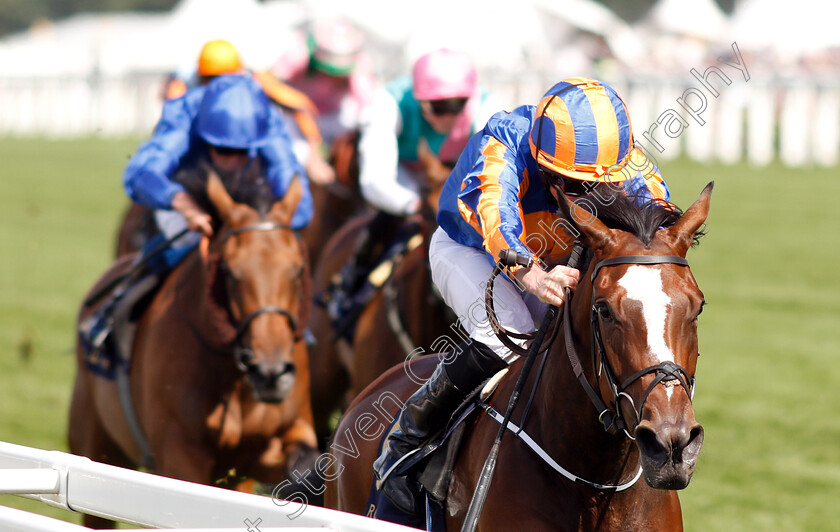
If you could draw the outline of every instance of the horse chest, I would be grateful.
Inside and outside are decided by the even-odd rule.
[[[220,448],[234,448],[242,444],[243,439],[260,438],[268,439],[274,436],[282,427],[283,415],[277,406],[258,403],[245,399],[238,393],[232,393],[230,397],[217,404],[207,418],[206,427],[212,435]]]

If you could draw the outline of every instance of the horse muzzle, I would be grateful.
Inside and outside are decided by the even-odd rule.
[[[250,349],[238,349],[236,354],[237,366],[247,376],[253,387],[255,397],[258,401],[268,403],[278,403],[286,399],[294,388],[296,376],[296,365],[290,361],[282,361],[271,363],[257,362],[253,353]]]
[[[294,363],[290,362],[284,362],[268,368],[261,365],[257,366],[256,370],[249,372],[248,376],[253,386],[257,399],[262,402],[269,403],[278,403],[286,399],[291,393],[294,387],[296,376],[296,367]]]
[[[647,483],[655,489],[676,490],[687,487],[693,474],[703,441],[704,430],[701,425],[693,421],[692,415],[692,423],[678,424],[669,424],[661,423],[657,425],[645,419],[636,427],[635,434],[636,443],[640,451],[642,469]]]

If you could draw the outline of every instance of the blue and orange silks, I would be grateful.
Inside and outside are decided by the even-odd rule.
[[[484,128],[471,138],[446,183],[441,195],[437,220],[441,228],[456,242],[487,251],[490,262],[495,262],[500,251],[507,248],[541,259],[562,257],[569,254],[574,239],[565,229],[552,200],[537,171],[537,164],[532,154],[530,134],[537,110],[535,106],[521,106],[509,112],[505,111],[494,114]],[[651,199],[669,200],[669,191],[657,168],[639,152],[628,145],[623,171],[635,171],[633,175],[614,186],[623,185],[624,192],[642,202]],[[576,145],[552,135],[551,142],[572,149],[597,163],[598,157]]]

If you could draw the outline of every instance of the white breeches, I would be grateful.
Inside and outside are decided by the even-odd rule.
[[[175,210],[156,209],[154,213],[156,224],[167,240],[173,237],[188,226],[185,219],[181,213]],[[175,241],[170,248],[177,249],[196,245],[200,240],[200,233],[193,231]]]
[[[509,364],[518,357],[505,347],[492,330],[485,308],[485,287],[494,269],[484,251],[455,242],[439,227],[431,238],[429,254],[433,282],[447,304],[455,313],[469,337],[487,345]],[[532,294],[520,290],[503,274],[496,277],[494,284],[494,307],[498,318],[503,327],[513,332],[526,333],[533,331],[548,307]],[[514,340],[520,346],[524,341]]]

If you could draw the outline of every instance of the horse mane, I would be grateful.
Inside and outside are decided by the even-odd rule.
[[[658,229],[672,226],[682,217],[683,211],[676,205],[668,201],[657,199],[647,199],[641,196],[625,194],[622,190],[617,191],[612,187],[598,185],[597,191],[583,196],[589,201],[580,202],[580,206],[598,217],[607,227],[631,233],[646,245],[650,244]],[[702,229],[697,231],[693,238],[692,246],[698,245],[700,239],[706,232]]]
[[[250,160],[244,168],[236,172],[224,173],[213,168],[208,160],[203,160],[178,172],[174,179],[184,186],[187,191],[206,212],[210,213],[214,220],[219,221],[218,214],[206,194],[208,176],[213,171],[219,176],[227,192],[235,202],[247,205],[256,210],[261,218],[265,217],[273,204],[277,200],[266,178],[261,161],[255,158]]]

